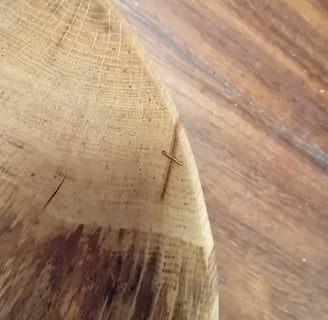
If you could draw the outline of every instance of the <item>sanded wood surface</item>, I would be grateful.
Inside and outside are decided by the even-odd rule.
[[[187,130],[199,169],[213,229],[220,272],[220,320],[307,320],[328,319],[328,91],[328,4],[326,0],[135,0],[117,0],[122,11],[128,16],[149,50],[172,94]]]
[[[0,320],[149,320],[216,320],[218,316],[218,294],[216,261],[209,221],[196,166],[188,141],[173,104],[135,34],[111,0],[1,0],[0,5]]]

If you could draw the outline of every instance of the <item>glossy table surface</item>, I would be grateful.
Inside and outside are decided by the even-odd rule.
[[[220,278],[220,320],[288,320],[328,319],[328,66],[328,2],[324,0],[241,0],[137,0],[116,0],[118,5],[137,31],[169,88],[188,133],[199,169],[215,240]]]

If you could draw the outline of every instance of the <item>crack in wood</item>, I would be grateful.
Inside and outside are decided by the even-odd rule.
[[[165,197],[169,180],[172,168],[173,161],[171,160],[174,160],[170,158],[169,164],[166,173],[164,183],[161,195],[161,200],[163,201]],[[176,153],[177,141],[178,140],[177,133],[179,124],[177,121],[174,126],[173,135],[170,150],[169,154],[168,152],[167,154],[173,155]]]
[[[48,206],[54,198],[61,188],[67,177],[67,173],[62,179],[55,190],[51,195],[43,207],[43,209],[47,208]]]

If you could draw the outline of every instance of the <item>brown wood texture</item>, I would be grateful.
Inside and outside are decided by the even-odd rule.
[[[218,318],[217,272],[213,238],[197,170],[190,146],[174,105],[134,32],[111,0],[0,0],[0,320],[210,320]]]
[[[220,319],[227,320],[305,320],[328,319],[328,50],[328,6],[326,0],[166,0],[116,0],[121,9],[128,17],[148,48],[171,92],[188,132],[199,169],[214,235],[220,273]]]

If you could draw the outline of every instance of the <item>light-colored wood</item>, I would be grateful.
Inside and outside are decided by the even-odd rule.
[[[188,134],[199,170],[214,237],[220,277],[220,320],[328,320],[328,67],[328,0],[115,0],[138,32],[170,90]]]
[[[111,1],[93,0],[2,0],[0,4],[0,319],[66,319],[141,319],[203,319],[218,319],[218,302],[213,241],[196,167],[185,133],[179,122],[176,110],[141,47],[137,38]]]

